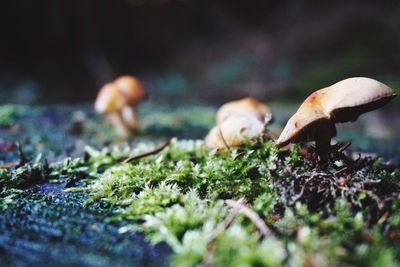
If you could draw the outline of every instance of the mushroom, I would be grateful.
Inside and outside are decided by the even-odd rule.
[[[392,89],[380,82],[369,78],[357,77],[343,80],[333,85],[319,90],[311,94],[302,104],[294,115],[290,119],[276,142],[277,147],[282,147],[290,143],[315,141],[316,147],[316,152],[319,157],[321,165],[327,163],[331,137],[336,136],[336,132],[335,123],[355,121],[361,114],[374,110],[383,106],[396,96]]]
[[[98,113],[103,114],[107,113],[110,121],[116,130],[117,133],[121,136],[129,136],[131,132],[129,126],[125,122],[122,116],[122,109],[127,105],[125,97],[114,83],[108,83],[102,87],[99,92],[97,98],[95,102],[95,109]]]
[[[221,123],[233,113],[246,113],[251,114],[258,118],[261,121],[265,122],[266,124],[272,120],[272,114],[270,108],[256,99],[249,97],[247,97],[242,99],[234,101],[229,102],[221,106],[217,112],[216,118],[217,124]]]
[[[115,84],[119,89],[125,97],[126,101],[126,105],[123,108],[121,113],[124,120],[132,131],[136,131],[138,129],[139,123],[138,109],[137,108],[138,103],[146,97],[146,93],[142,84],[137,78],[130,76],[122,76],[115,80]]]
[[[121,76],[113,82],[105,85],[101,88],[95,103],[95,110],[99,113],[109,113],[109,119],[120,136],[127,137],[137,130],[139,122],[137,107],[137,104],[147,95],[141,83],[137,78],[130,76]]]
[[[244,144],[248,141],[252,140],[262,135],[264,128],[264,124],[254,116],[250,114],[239,113],[230,116],[223,121],[218,125],[212,128],[208,134],[205,139],[205,144],[210,150],[225,151],[229,150],[232,147],[236,147],[240,146]]]

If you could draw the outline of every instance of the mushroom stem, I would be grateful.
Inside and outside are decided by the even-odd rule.
[[[109,118],[111,123],[115,129],[118,135],[122,137],[127,137],[131,135],[132,133],[129,126],[126,124],[121,114],[121,112],[114,112],[109,114]]]
[[[318,130],[317,137],[315,142],[316,148],[316,153],[319,159],[319,163],[320,167],[325,168],[327,167],[328,162],[329,158],[329,154],[331,145],[330,144],[332,136],[333,138],[336,134],[336,129],[333,123],[325,123],[321,125],[321,126]]]
[[[135,131],[138,129],[139,125],[139,119],[138,110],[136,106],[127,106],[123,108],[121,112],[122,116],[122,118],[125,123],[131,130],[131,131]]]
[[[322,138],[324,139],[320,139],[316,140],[315,145],[316,143],[316,153],[318,157],[318,162],[321,167],[326,167],[326,166],[328,162],[329,156],[330,142],[330,138]]]

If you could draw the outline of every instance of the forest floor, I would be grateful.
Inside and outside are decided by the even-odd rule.
[[[141,129],[137,137],[129,140],[119,140],[109,126],[87,106],[67,106],[33,107],[8,105],[0,107],[0,261],[3,266],[36,266],[47,264],[62,266],[167,266],[171,263],[175,266],[318,266],[347,264],[347,266],[396,266],[400,264],[400,248],[393,245],[400,241],[400,173],[399,169],[400,153],[396,132],[390,133],[390,125],[379,123],[374,126],[365,118],[357,124],[340,126],[337,140],[354,142],[345,154],[338,152],[339,146],[332,150],[332,160],[328,170],[320,170],[313,159],[313,148],[296,146],[288,150],[279,150],[266,138],[221,155],[208,152],[201,141],[213,125],[216,108],[204,105],[190,105],[178,107],[148,103],[142,107]],[[273,103],[272,107],[277,115],[270,129],[272,135],[278,132],[295,109],[293,105]],[[145,157],[146,152],[155,151],[161,144],[166,146],[157,153]],[[137,156],[136,160],[126,164],[121,161],[131,156]]]

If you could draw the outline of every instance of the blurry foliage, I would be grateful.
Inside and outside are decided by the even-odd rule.
[[[212,108],[201,105],[181,105],[177,107],[171,107],[169,106],[152,104],[148,103],[143,105],[140,113],[143,114],[141,122],[142,123],[143,133],[150,136],[176,136],[181,137],[188,136],[201,138],[205,136],[210,126],[214,124],[215,110]]]
[[[18,118],[18,117],[25,114],[27,110],[25,106],[21,106],[9,104],[5,105],[0,105],[0,127],[11,126],[15,124]]]
[[[369,63],[369,54],[363,46],[360,45],[349,48],[341,53],[334,59],[317,61],[306,69],[301,75],[296,82],[296,87],[300,88],[304,92],[308,93],[330,85],[337,82],[342,79],[348,78],[352,76],[358,76],[357,71],[364,65]]]
[[[19,162],[15,162],[15,167],[11,167],[4,169],[0,169],[0,208],[5,208],[16,198],[27,189],[39,184],[48,183],[66,183],[66,185],[74,180],[79,180],[88,176],[88,167],[83,165],[83,160],[79,158],[73,159],[69,158],[50,164],[43,158],[42,154],[38,154],[35,158],[29,160],[25,158],[20,158]]]
[[[223,61],[213,66],[208,70],[207,77],[212,87],[218,87],[231,86],[242,82],[246,80],[246,76],[248,76],[250,69],[250,64],[249,59],[245,56],[238,54],[240,55],[235,55],[227,58]]]

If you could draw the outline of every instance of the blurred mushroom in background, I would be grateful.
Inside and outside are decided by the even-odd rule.
[[[258,118],[261,122],[269,123],[272,119],[272,114],[271,110],[268,106],[261,102],[256,99],[249,97],[247,97],[242,99],[234,101],[228,102],[221,106],[217,112],[216,117],[217,124],[219,124],[233,113],[244,113],[251,114]]]
[[[138,105],[147,95],[141,82],[136,77],[130,76],[121,76],[115,80],[115,84],[119,89],[125,97],[127,105],[123,107],[122,112],[122,116],[123,120],[127,123],[131,131],[137,131],[139,124]]]
[[[205,144],[208,149],[222,152],[227,151],[232,147],[239,147],[243,145],[247,142],[251,141],[259,137],[263,134],[265,127],[272,119],[272,113],[268,106],[253,98],[248,97],[235,101],[229,102],[221,106],[217,112],[216,117],[217,125],[211,129],[205,139]]]
[[[114,127],[118,135],[122,137],[128,137],[138,130],[139,124],[139,119],[137,106],[140,101],[145,98],[146,94],[141,82],[137,78],[130,76],[123,76],[110,83],[106,84],[99,91],[95,104],[95,109],[98,113],[103,114],[107,113],[109,120]]]
[[[228,117],[220,124],[212,128],[208,134],[205,139],[205,143],[208,149],[212,150],[221,151],[228,151],[232,147],[238,147],[244,145],[245,143],[255,139],[261,136],[263,132],[265,124],[263,123],[254,116],[250,114],[240,113],[236,113],[238,114],[233,114]]]

